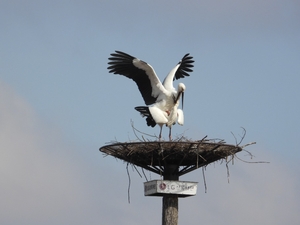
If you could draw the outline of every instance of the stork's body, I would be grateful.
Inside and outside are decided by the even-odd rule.
[[[136,110],[140,112],[143,117],[146,117],[147,125],[153,127],[157,124],[160,126],[159,140],[161,140],[162,134],[162,129],[163,125],[165,125],[170,128],[169,129],[169,140],[173,139],[172,138],[171,131],[172,126],[177,122],[179,125],[183,125],[184,121],[184,117],[182,109],[178,109],[179,104],[179,100],[171,109],[171,110],[166,111],[162,110],[155,104],[154,105],[149,107],[143,106],[135,107]]]
[[[157,123],[160,127],[160,132],[159,139],[161,139],[162,127],[165,123],[170,129],[169,136],[171,140],[171,126],[178,120],[179,124],[183,125],[183,111],[178,108],[180,98],[182,94],[182,103],[185,86],[183,83],[179,83],[177,91],[173,86],[173,80],[182,78],[189,75],[188,72],[192,72],[193,62],[192,57],[187,54],[181,60],[170,72],[162,83],[157,76],[152,66],[143,61],[125,53],[116,50],[116,53],[112,53],[111,55],[108,69],[111,73],[123,75],[135,81],[141,93],[146,105],[153,105],[149,107],[136,107],[135,109],[140,112],[142,116],[146,116],[147,125],[154,127]]]

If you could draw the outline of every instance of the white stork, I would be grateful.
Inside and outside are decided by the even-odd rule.
[[[157,124],[160,126],[159,140],[161,141],[162,127],[165,123],[170,128],[169,133],[169,137],[171,141],[171,127],[177,120],[178,124],[183,125],[183,111],[178,108],[179,104],[179,100],[182,94],[182,105],[184,96],[185,86],[183,83],[179,83],[177,91],[173,86],[173,80],[183,78],[189,76],[188,72],[192,72],[193,57],[186,54],[178,64],[171,70],[162,83],[161,83],[152,66],[137,58],[120,51],[116,51],[112,53],[108,63],[109,65],[108,69],[110,73],[123,75],[135,81],[144,100],[146,105],[153,105],[148,107],[143,106],[135,107],[136,110],[140,112],[142,116],[146,116],[147,125],[153,127]]]

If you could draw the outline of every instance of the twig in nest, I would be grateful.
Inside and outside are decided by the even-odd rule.
[[[141,134],[145,134],[143,135],[149,136],[155,138],[157,138],[157,136],[148,134],[140,131],[134,127],[134,124],[132,120],[131,121],[131,125],[134,133],[136,137],[139,141],[143,141],[146,142],[146,141],[142,135],[142,139],[144,140],[141,140],[141,137],[140,139],[136,132],[140,133]]]
[[[206,182],[204,169],[207,167],[202,167],[202,172],[204,184],[205,189],[205,193],[207,193],[207,187]]]
[[[241,141],[240,139],[239,143],[237,143],[237,139],[235,135],[234,135],[232,131],[231,133],[235,139],[236,145],[237,146],[239,146],[242,142],[246,135],[246,129],[242,127],[241,127],[243,130],[243,135],[241,137]]]
[[[249,143],[240,147],[243,149],[248,146],[251,145],[256,144],[256,142],[253,142]]]
[[[142,167],[142,171],[145,178],[148,183],[148,180],[145,173],[144,169]]]
[[[133,167],[137,172],[142,179],[142,176],[138,170],[135,165],[132,164]]]
[[[130,191],[131,183],[131,179],[128,166],[131,165],[133,169],[135,169],[141,178],[143,177],[139,171],[138,170],[136,166],[127,162],[126,168],[128,177],[128,182],[129,180],[128,187],[128,202],[130,205]],[[142,167],[142,172],[146,180],[147,181],[148,181],[147,177]]]
[[[130,205],[130,188],[131,182],[130,175],[128,170],[128,166],[129,164],[128,162],[126,168],[129,182],[128,187],[128,202]]]
[[[255,142],[251,142],[242,146],[241,147],[243,151],[247,152],[250,156],[251,160],[252,159],[255,157],[250,151],[243,149],[246,147],[257,143]],[[247,163],[271,163],[269,162],[263,161],[251,162],[243,160],[240,158],[235,154],[234,156],[241,161]]]
[[[232,157],[228,162],[227,160],[227,156],[226,158],[226,162],[227,176],[228,183],[230,183],[230,178],[229,180],[230,176],[229,167],[228,165],[230,162],[231,160],[233,165],[234,161],[232,160],[234,159],[234,155],[232,155]]]
[[[183,130],[185,131],[180,134],[177,134],[175,139],[172,141],[176,141],[179,142],[183,140],[187,140],[185,136],[185,134],[188,129],[185,129],[187,130]]]
[[[242,146],[243,151],[247,152],[250,156],[250,157],[252,160],[254,156],[250,151],[243,149],[243,148]],[[255,143],[254,141],[253,143]]]
[[[235,155],[236,158],[243,162],[248,163],[269,163],[271,162],[261,161],[251,162],[243,160]]]

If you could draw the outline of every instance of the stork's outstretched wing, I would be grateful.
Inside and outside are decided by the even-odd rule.
[[[193,57],[188,55],[190,53],[186,54],[178,64],[179,64],[179,66],[177,70],[173,79],[175,80],[176,79],[184,78],[185,76],[189,76],[188,72],[192,72],[194,70],[190,69],[195,66],[193,64],[194,62]]]
[[[166,90],[164,88],[151,65],[130,55],[120,51],[114,51],[117,53],[112,53],[108,63],[109,65],[108,69],[110,73],[118,74],[123,75],[135,81],[144,100],[146,105],[150,105],[156,102],[158,96]]]
[[[191,56],[189,56],[189,53],[185,55],[184,56],[179,62],[169,73],[163,82],[164,87],[168,90],[171,91],[174,89],[173,85],[173,81],[176,79],[184,78],[185,76],[189,76],[188,72],[192,72],[193,70],[191,69],[193,66],[194,61],[192,59],[194,58]]]

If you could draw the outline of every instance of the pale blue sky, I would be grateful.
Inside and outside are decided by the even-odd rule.
[[[190,77],[181,80],[186,86],[184,109],[186,125],[173,127],[174,135],[183,134],[195,140],[201,139],[206,135],[210,138],[221,138],[230,143],[236,143],[231,131],[238,137],[243,126],[247,131],[244,144],[254,141],[258,144],[246,148],[256,156],[252,161],[270,161],[270,164],[245,164],[237,161],[231,168],[231,184],[227,183],[225,164],[207,167],[208,193],[204,193],[201,169],[180,179],[200,182],[197,197],[180,200],[180,224],[194,224],[203,216],[203,223],[216,224],[254,224],[299,224],[300,194],[299,161],[300,109],[299,104],[300,68],[300,2],[291,0],[201,1],[93,1],[0,1],[0,131],[1,193],[7,193],[0,204],[0,224],[49,224],[141,224],[155,224],[160,223],[161,198],[143,197],[142,179],[132,171],[131,205],[127,203],[127,181],[126,165],[109,157],[103,158],[98,148],[113,140],[124,141],[135,140],[130,121],[141,131],[152,134],[158,134],[159,128],[149,128],[134,107],[145,104],[134,82],[121,76],[109,74],[107,68],[108,55],[118,49],[142,59],[152,65],[161,79],[177,64],[184,54],[189,53],[195,58],[194,71]],[[239,157],[251,161],[243,152]],[[167,129],[163,129],[163,135],[167,140]],[[156,174],[150,177],[156,179]]]

